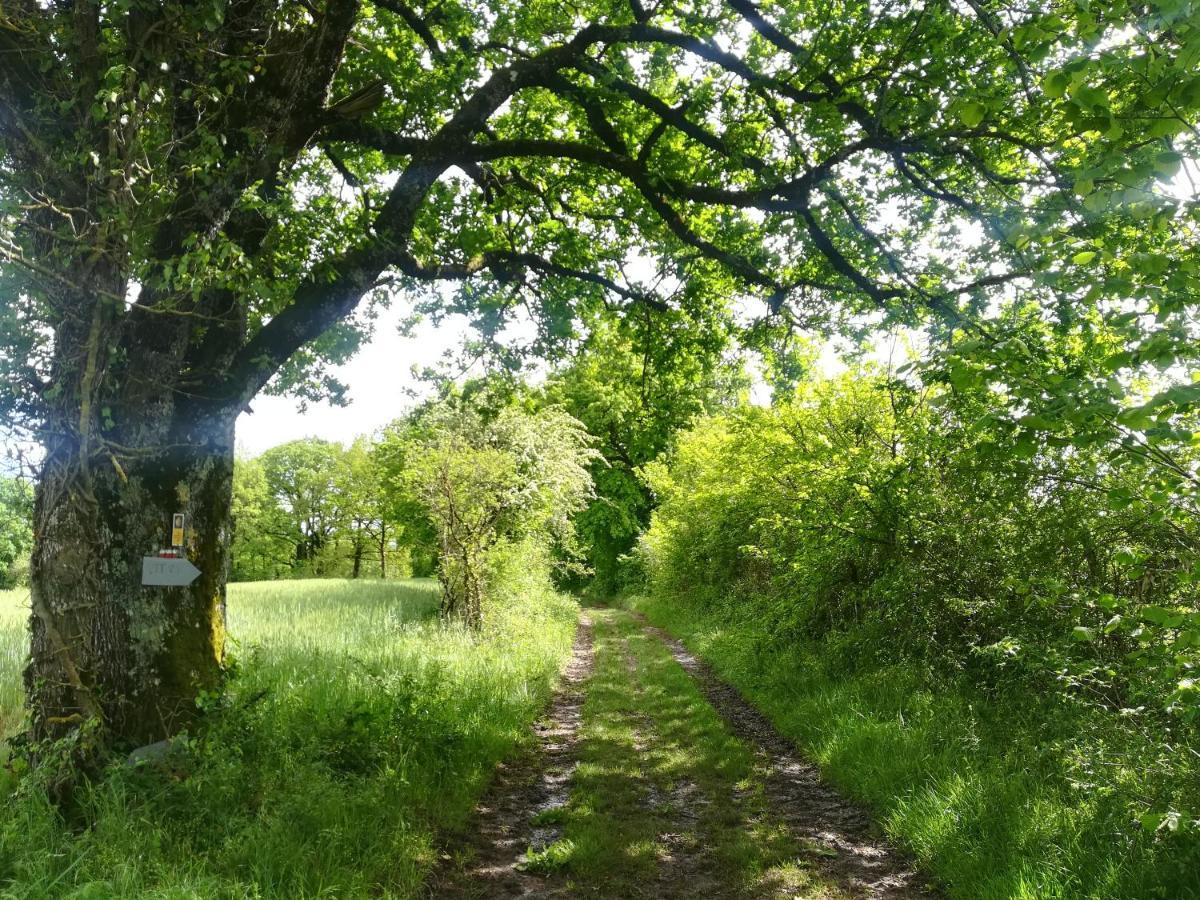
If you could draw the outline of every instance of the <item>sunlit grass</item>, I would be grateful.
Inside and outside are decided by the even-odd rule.
[[[28,591],[24,590],[0,591],[0,740],[18,727],[22,719],[23,693],[21,676],[27,645]]]
[[[779,643],[762,621],[706,614],[677,599],[657,597],[630,601],[658,624],[670,628],[766,714],[816,762],[831,781],[870,808],[888,833],[912,852],[928,872],[940,878],[948,896],[984,900],[1039,900],[1043,898],[1200,898],[1196,864],[1200,856],[1200,835],[1193,831],[1147,836],[1129,811],[1132,804],[1158,787],[1151,763],[1159,749],[1152,737],[1142,736],[1100,712],[1067,708],[1035,695],[987,696],[973,690],[970,682],[945,679],[935,682],[919,667],[898,665],[850,674],[826,667],[820,644]],[[1080,783],[1066,747],[1085,759],[1114,759],[1091,783]],[[1196,799],[1199,782],[1194,764],[1180,763],[1176,789]]]
[[[828,900],[846,896],[817,872],[811,854],[801,847],[769,804],[765,791],[766,772],[757,764],[752,749],[732,733],[662,642],[648,636],[626,611],[617,610],[594,610],[596,665],[583,709],[580,756],[570,803],[554,813],[564,829],[561,838],[540,852],[527,851],[527,867],[536,870],[566,869],[580,896],[640,897],[673,892],[668,886],[682,879],[693,879],[695,896],[793,897],[797,900]]]
[[[377,658],[393,652],[404,625],[428,620],[438,611],[439,587],[434,578],[397,581],[329,580],[258,582],[230,585],[227,614],[233,652],[253,646],[263,647],[270,656],[294,651],[350,654],[360,658]]]
[[[387,582],[336,580],[234,584],[229,587],[228,613],[231,648],[235,654],[249,651],[277,664],[287,665],[286,658],[296,653],[347,654],[360,659],[380,659],[397,650],[397,626],[429,618],[438,608],[438,587],[435,579],[413,579]],[[0,591],[0,738],[12,732],[23,720],[23,692],[21,677],[27,651],[28,589]]]
[[[116,767],[85,802],[90,830],[73,832],[33,792],[5,797],[4,775],[0,774],[0,896],[207,897],[410,897],[436,858],[434,834],[462,822],[497,761],[528,735],[528,724],[542,707],[572,642],[575,603],[535,585],[496,605],[482,635],[437,620],[437,584],[427,579],[402,582],[307,581],[233,585],[229,597],[230,646],[237,674],[224,701],[212,708],[207,725],[164,771]],[[17,636],[15,661],[1,656],[0,685],[16,686],[17,715],[24,611],[6,597]]]

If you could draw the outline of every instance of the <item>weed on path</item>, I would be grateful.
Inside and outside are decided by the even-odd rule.
[[[725,726],[693,682],[658,641],[646,634],[627,612],[609,609],[596,616],[597,665],[585,707],[581,759],[567,817],[563,870],[572,880],[575,896],[645,898],[796,898],[800,900],[833,900],[847,896],[825,877],[771,810],[753,755]]]
[[[441,869],[430,882],[430,896],[442,898],[651,898],[655,900],[771,898],[794,900],[895,899],[928,896],[917,874],[873,834],[869,821],[820,782],[813,768],[797,758],[793,748],[732,690],[718,681],[677,643],[624,610],[598,609],[585,613],[563,685],[537,730],[534,746],[500,771],[464,835],[446,840]]]
[[[444,843],[443,864],[430,880],[430,896],[440,898],[484,898],[505,897],[545,898],[570,896],[569,886],[561,879],[550,877],[545,856],[561,845],[561,813],[565,807],[576,762],[584,693],[583,688],[593,669],[592,626],[588,611],[583,612],[560,690],[553,699],[546,715],[534,725],[535,743],[515,760],[500,766],[494,783],[478,806],[469,825],[469,837],[453,837]]]
[[[768,803],[799,842],[824,860],[822,867],[854,896],[883,899],[937,896],[935,892],[913,868],[881,839],[868,817],[823,783],[816,767],[799,756],[793,744],[785,738],[731,686],[720,680],[707,666],[688,651],[682,643],[638,616],[646,632],[666,646],[675,660],[696,681],[704,695],[734,734],[755,751],[757,769],[763,777]]]
[[[792,898],[796,900],[838,900],[851,896],[823,872],[820,854],[800,840],[774,810],[764,768],[753,750],[736,737],[663,645],[624,610],[599,609],[585,614],[571,667],[530,751],[500,770],[460,845],[448,840],[441,869],[430,882],[430,896],[457,898],[523,897],[528,898],[713,898]]]

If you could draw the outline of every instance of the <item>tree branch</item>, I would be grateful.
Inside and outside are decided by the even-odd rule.
[[[495,71],[418,151],[393,186],[374,223],[373,235],[359,246],[317,266],[298,288],[292,303],[251,338],[232,362],[229,376],[218,392],[218,405],[239,409],[255,395],[294,352],[350,313],[386,267],[403,261],[418,210],[433,185],[454,162],[456,148],[469,144],[496,111],[513,95],[531,85],[543,83],[594,45],[625,33],[629,28],[589,24],[569,41]]]
[[[420,39],[435,60],[442,60],[445,54],[441,46],[426,20],[420,16],[409,6],[401,0],[376,0],[377,5],[400,17],[405,23]]]

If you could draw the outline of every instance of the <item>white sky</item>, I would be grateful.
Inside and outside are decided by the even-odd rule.
[[[370,433],[392,421],[416,402],[406,391],[416,389],[421,397],[429,393],[429,387],[418,382],[412,375],[413,365],[422,368],[437,365],[445,352],[460,346],[467,333],[465,319],[447,320],[437,327],[426,321],[419,324],[410,338],[398,334],[398,326],[407,309],[400,297],[390,309],[383,311],[376,322],[372,340],[348,363],[333,370],[332,374],[348,386],[349,407],[336,407],[326,403],[310,403],[306,412],[300,413],[296,399],[261,395],[251,403],[252,414],[243,413],[238,419],[236,436],[239,453],[257,455],[276,445],[300,438],[317,437],[349,444],[355,437]]]

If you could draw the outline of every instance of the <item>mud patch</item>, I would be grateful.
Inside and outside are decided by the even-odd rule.
[[[446,846],[442,862],[428,881],[427,896],[439,898],[556,898],[573,896],[567,881],[556,874],[523,870],[527,848],[539,853],[562,838],[557,812],[568,803],[575,765],[584,698],[584,685],[593,670],[592,622],[586,609],[581,616],[570,660],[564,670],[561,685],[545,715],[534,726],[536,741],[520,757],[500,766],[492,784],[468,824],[466,834]]]
[[[810,862],[829,875],[852,896],[882,900],[941,896],[899,852],[880,838],[869,817],[838,794],[821,780],[817,767],[801,758],[795,746],[733,688],[717,677],[706,664],[689,652],[682,643],[638,616],[647,633],[665,644],[681,667],[695,679],[702,692],[733,733],[753,750],[765,775],[765,792],[772,816],[789,829],[799,844],[807,849]]]

